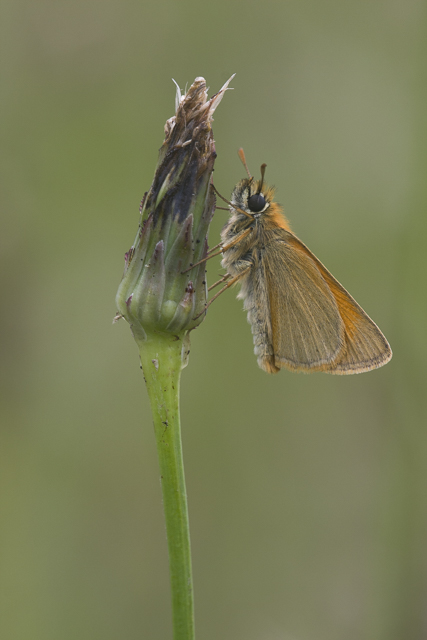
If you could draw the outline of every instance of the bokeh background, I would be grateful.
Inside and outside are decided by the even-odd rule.
[[[182,88],[202,74],[214,94],[233,72],[237,74],[215,116],[216,186],[226,196],[245,174],[235,151],[243,145],[253,174],[266,161],[268,182],[275,184],[294,230],[377,322],[391,343],[395,357],[385,368],[359,376],[265,374],[256,366],[250,329],[235,291],[221,297],[192,337],[192,353],[182,381],[182,420],[195,579],[197,637],[204,640],[424,640],[427,636],[427,356],[426,253],[427,159],[426,102],[427,6],[420,0],[295,0],[179,2],[8,0],[2,9],[2,93],[1,368],[1,637],[10,640],[167,640],[171,635],[167,554],[154,435],[136,347],[125,322],[111,325],[124,254],[135,238],[140,198],[150,186],[165,121],[174,113],[175,79]],[[210,245],[216,244],[227,214],[218,210],[211,228]],[[219,259],[208,268],[210,283],[219,277]]]

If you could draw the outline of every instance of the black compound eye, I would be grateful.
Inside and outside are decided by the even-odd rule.
[[[248,200],[248,207],[252,212],[257,213],[263,210],[266,204],[266,201],[263,195],[256,193],[258,194],[253,194]]]

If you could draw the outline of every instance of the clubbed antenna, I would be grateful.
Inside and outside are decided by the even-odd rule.
[[[248,168],[246,161],[245,155],[242,147],[238,151],[238,153],[239,157],[245,168],[248,175],[249,179],[252,179],[252,176]]]

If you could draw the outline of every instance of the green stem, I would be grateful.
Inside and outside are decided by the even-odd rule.
[[[172,598],[172,608],[174,640],[194,640],[194,612],[189,527],[186,490],[185,485],[180,428],[179,397],[180,377],[183,364],[182,357],[183,341],[176,336],[161,334],[151,334],[146,340],[138,342],[142,366],[152,409],[160,469],[162,492],[168,543]]]

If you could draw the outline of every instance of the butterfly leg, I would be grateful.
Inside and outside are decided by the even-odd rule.
[[[222,243],[220,243],[208,250],[207,254],[208,256],[215,250],[222,246]]]
[[[243,271],[237,275],[232,278],[228,283],[209,300],[205,306],[204,310],[195,317],[194,320],[198,318],[207,311],[208,307],[224,292],[233,285],[251,270],[251,265]],[[225,274],[228,275],[230,274]]]
[[[222,250],[216,252],[209,255],[205,258],[193,264],[185,270],[180,273],[183,274],[189,271],[193,268],[207,261],[211,258],[216,256],[222,253],[223,249],[220,249]]]
[[[223,277],[208,288],[208,291],[210,291],[220,284],[224,282],[229,278],[231,277],[231,274],[228,273],[223,276]]]
[[[223,253],[237,244],[246,237],[252,232],[252,228],[250,227],[228,244],[223,246],[220,244],[213,248],[211,251],[215,249],[220,246],[223,247],[218,251],[209,255],[205,258],[194,264],[193,264],[187,269],[181,272],[183,274],[189,271],[193,268],[205,262],[211,258]]]

